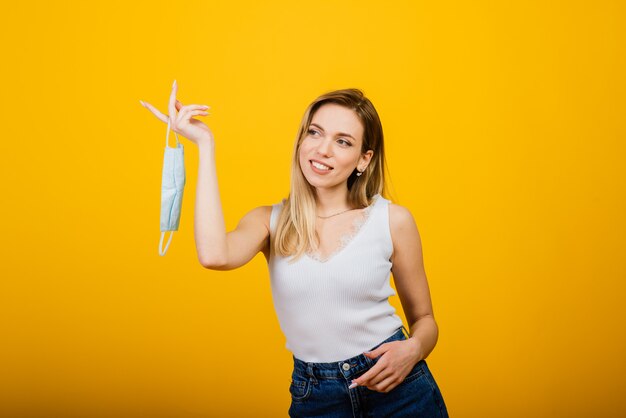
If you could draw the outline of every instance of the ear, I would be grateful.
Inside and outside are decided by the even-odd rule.
[[[372,150],[368,150],[368,151],[362,154],[359,163],[359,167],[358,167],[360,171],[364,171],[367,167],[374,153],[374,151]]]

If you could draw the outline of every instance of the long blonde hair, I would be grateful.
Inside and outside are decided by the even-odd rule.
[[[275,253],[284,257],[294,255],[292,262],[300,258],[308,248],[318,249],[319,239],[315,230],[316,210],[315,192],[304,176],[299,163],[299,152],[302,141],[306,137],[313,115],[325,103],[335,103],[355,111],[364,126],[361,154],[373,149],[373,155],[367,168],[360,177],[355,169],[348,179],[348,204],[360,209],[369,206],[377,193],[388,199],[385,181],[385,161],[383,131],[379,117],[373,105],[361,90],[352,88],[333,91],[321,95],[308,106],[303,116],[294,147],[291,174],[291,191],[282,208],[278,217],[275,238],[272,245]]]

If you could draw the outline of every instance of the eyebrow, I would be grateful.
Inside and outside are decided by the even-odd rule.
[[[351,138],[356,141],[356,139],[351,135],[347,133],[339,132],[337,133],[342,136],[347,136]],[[318,129],[324,130],[320,125],[313,123],[311,123],[310,126],[314,126],[320,128]]]

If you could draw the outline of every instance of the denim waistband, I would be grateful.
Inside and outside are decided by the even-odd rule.
[[[302,376],[307,376],[319,379],[352,379],[370,368],[376,363],[377,359],[371,359],[362,354],[360,354],[351,358],[335,362],[321,363],[303,361],[293,356],[294,366],[294,372]],[[373,347],[368,351],[374,350],[381,345],[390,341],[403,340],[411,336],[404,326],[396,330],[394,334],[385,340]]]

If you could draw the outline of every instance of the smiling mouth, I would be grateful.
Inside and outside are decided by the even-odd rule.
[[[328,171],[332,170],[333,168],[322,164],[312,160],[310,160],[311,165],[317,169],[319,170]]]

